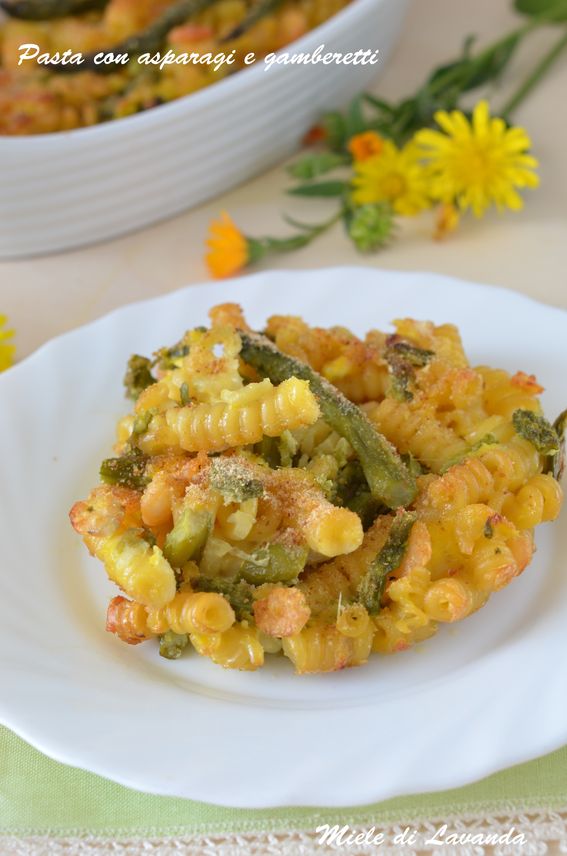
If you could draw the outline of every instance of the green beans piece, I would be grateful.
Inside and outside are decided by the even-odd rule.
[[[289,583],[297,579],[299,575],[304,568],[307,560],[308,550],[307,546],[297,546],[289,547],[279,543],[275,542],[263,546],[251,553],[249,559],[244,561],[238,575],[247,582],[257,585],[265,583]]]
[[[528,409],[517,409],[512,416],[512,420],[514,428],[521,437],[527,440],[543,455],[555,455],[559,453],[560,447],[560,443],[558,434],[554,427],[542,416]]]
[[[378,614],[387,578],[399,565],[404,555],[411,530],[416,519],[416,515],[402,510],[394,519],[386,543],[377,555],[359,584],[357,593],[359,602],[364,606],[371,615]]]
[[[232,578],[200,577],[192,582],[193,588],[197,591],[215,592],[223,595],[229,602],[235,613],[237,620],[250,619],[252,615],[253,596],[254,586],[243,580],[236,580]]]
[[[168,631],[160,637],[159,652],[161,656],[167,659],[178,659],[187,645],[189,640],[187,634],[177,634],[172,631]]]
[[[136,400],[145,389],[156,382],[156,378],[151,374],[151,362],[148,358],[135,354],[128,359],[127,369],[123,381],[127,397]]]
[[[173,528],[166,537],[163,549],[164,556],[173,567],[180,568],[200,553],[204,546],[213,524],[213,516],[209,511],[197,510],[187,507],[181,513]]]
[[[395,448],[375,428],[360,408],[351,402],[337,389],[306,364],[279,351],[269,339],[259,334],[241,331],[242,348],[241,356],[244,361],[254,367],[273,382],[278,383],[292,376],[309,381],[311,390],[318,400],[324,418],[335,431],[347,439],[359,458],[372,495],[390,508],[409,505],[416,495],[415,479],[403,463]]]
[[[145,486],[149,483],[149,479],[146,475],[146,471],[147,457],[137,449],[119,457],[104,459],[100,467],[100,477],[105,484],[118,485],[135,490],[143,490]]]

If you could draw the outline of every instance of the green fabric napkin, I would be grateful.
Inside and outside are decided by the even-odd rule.
[[[421,818],[447,818],[452,816],[534,809],[567,809],[567,747],[544,757],[499,773],[472,785],[444,792],[393,799],[374,805],[343,809],[288,808],[263,810],[228,809],[189,800],[153,796],[135,791],[108,781],[96,775],[63,765],[49,759],[5,728],[0,728],[0,835],[52,835],[65,836],[90,835],[113,838],[126,837],[153,837],[285,829],[310,830],[325,822],[365,826]]]

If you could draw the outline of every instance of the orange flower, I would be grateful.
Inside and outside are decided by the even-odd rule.
[[[373,131],[367,131],[354,136],[349,140],[348,149],[352,155],[354,160],[359,162],[380,154],[383,148],[383,140],[381,136]]]
[[[322,125],[315,125],[307,131],[302,140],[302,144],[306,146],[313,145],[317,143],[321,142],[325,140],[327,135],[326,130]]]
[[[222,212],[220,218],[211,222],[209,232],[209,236],[206,243],[209,250],[205,258],[208,268],[214,278],[222,278],[230,276],[242,270],[250,262],[250,250],[248,240],[240,231],[226,212]]]
[[[449,234],[455,230],[459,224],[460,216],[459,212],[454,204],[446,202],[439,207],[436,222],[434,234],[433,236],[435,240],[442,240]]]

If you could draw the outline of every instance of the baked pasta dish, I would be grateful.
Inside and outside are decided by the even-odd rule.
[[[101,483],[69,512],[73,526],[122,592],[109,603],[106,628],[128,645],[156,639],[163,657],[178,658],[186,647],[228,669],[256,670],[269,655],[288,657],[298,673],[329,672],[366,663],[370,655],[401,652],[435,634],[440,625],[465,619],[524,570],[534,554],[534,527],[558,517],[562,499],[564,413],[551,425],[543,416],[539,398],[542,388],[532,374],[469,366],[456,326],[408,319],[396,320],[393,335],[371,330],[362,340],[343,327],[317,328],[294,316],[271,316],[262,334],[251,330],[237,304],[222,304],[210,310],[211,327],[189,330],[180,341],[150,357],[132,356],[124,381],[134,409],[118,423],[115,456],[102,461]]]
[[[289,44],[326,20],[348,4],[349,0],[0,0],[0,11],[7,16],[0,23],[0,135],[22,135],[54,132],[82,127],[130,115],[194,92],[241,68],[247,55],[253,52],[257,60]],[[168,51],[187,56],[194,54],[213,58],[234,53],[233,64],[173,63],[163,66],[135,62],[136,57],[166,55]],[[96,56],[101,52],[114,56],[129,55],[131,60],[125,65],[97,63]],[[41,49],[36,61],[26,60],[20,64],[20,45],[37,45]],[[82,54],[83,63],[56,64],[58,54],[61,58],[69,50]]]

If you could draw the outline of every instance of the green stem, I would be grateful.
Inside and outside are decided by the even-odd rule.
[[[501,115],[508,120],[511,114],[542,79],[562,52],[567,45],[567,30],[564,33],[549,52],[545,55],[506,103],[501,111]]]
[[[545,22],[535,19],[523,25],[487,47],[483,50],[475,57],[471,58],[471,62],[476,67],[488,56],[507,44],[512,41],[519,40],[530,32],[543,24]],[[449,69],[443,74],[439,75],[433,83],[426,88],[430,95],[435,95],[453,81],[459,82],[459,78],[462,73],[462,69],[458,67]]]
[[[256,239],[248,238],[249,245],[251,249],[250,264],[259,261],[266,253],[273,252],[286,252],[301,248],[308,245],[314,239],[326,231],[338,221],[342,216],[344,212],[344,206],[341,205],[332,217],[320,224],[310,227],[304,226],[304,233],[292,236],[288,238],[273,238],[269,237]]]

